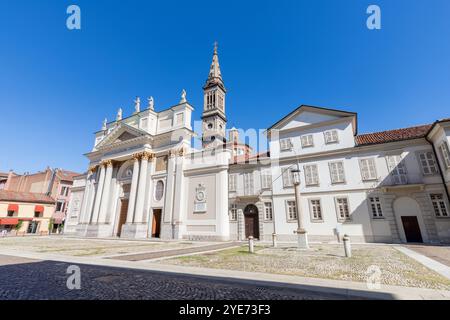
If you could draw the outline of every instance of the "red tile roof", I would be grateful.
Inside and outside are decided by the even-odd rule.
[[[58,176],[61,180],[68,181],[73,181],[74,177],[78,176],[81,174],[75,172],[63,170],[58,170]]]
[[[385,143],[406,140],[421,138],[425,137],[433,125],[428,123],[428,125],[424,125],[406,128],[385,131],[358,135],[355,138],[357,146]]]
[[[261,158],[271,157],[270,156],[270,152],[268,151],[260,153],[257,154],[249,155],[234,156],[231,161],[231,164],[240,164],[249,162],[251,160],[257,161]]]
[[[47,203],[51,204],[55,203],[55,200],[51,197],[47,195],[38,193],[20,192],[5,190],[0,190],[0,201],[24,202],[33,203]]]

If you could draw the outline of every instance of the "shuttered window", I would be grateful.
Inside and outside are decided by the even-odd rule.
[[[307,135],[301,136],[301,142],[302,148],[311,147],[314,145],[313,140],[313,135],[309,134],[311,135]]]
[[[306,165],[304,166],[305,180],[305,184],[308,186],[314,185],[318,185],[319,184],[319,180],[318,171],[317,165]]]
[[[265,216],[265,220],[272,220],[273,218],[273,214],[272,203],[270,202],[265,202],[264,204]]]
[[[263,189],[269,189],[271,188],[272,180],[271,174],[270,170],[263,170],[261,173],[261,185]]]
[[[247,195],[253,195],[254,193],[254,185],[253,172],[249,172],[251,173],[245,173],[244,176],[244,194]]]
[[[327,144],[333,143],[337,143],[338,141],[338,134],[337,130],[329,130],[324,132],[325,142]]]
[[[383,217],[381,202],[379,197],[370,197],[369,200],[373,219],[374,218],[379,218]]]
[[[293,147],[292,146],[291,139],[287,138],[283,139],[280,139],[280,148],[282,151],[289,150]]]
[[[373,158],[370,158],[366,159],[360,159],[360,166],[362,178],[363,181],[369,180],[373,180],[377,179],[377,174],[376,170],[375,159]]]
[[[433,152],[429,151],[430,152],[425,152],[419,153],[419,159],[422,169],[422,171],[424,175],[428,175],[437,174],[438,172],[436,162],[434,157]]]
[[[440,147],[441,154],[444,160],[444,162],[447,168],[450,168],[450,153],[448,145],[445,141]]]
[[[232,204],[231,206],[230,213],[230,220],[235,221],[237,220],[237,206],[236,204]]]
[[[345,176],[343,162],[341,161],[339,162],[333,162],[329,163],[329,165],[331,180],[332,183],[344,183],[345,181]]]
[[[230,174],[229,177],[229,191],[236,191],[237,187],[237,175],[235,174]]]
[[[387,157],[387,161],[390,174],[392,178],[392,183],[395,184],[406,184],[407,182],[407,174],[406,167],[402,158],[400,155],[393,155]]]
[[[284,168],[282,173],[283,185],[285,187],[292,187],[293,185],[293,175],[290,168]]]

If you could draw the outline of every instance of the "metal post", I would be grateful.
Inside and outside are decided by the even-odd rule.
[[[301,249],[309,249],[309,245],[308,241],[307,232],[304,227],[302,221],[302,214],[300,200],[300,170],[291,170],[294,174],[294,179],[295,195],[297,214],[297,219],[298,227],[296,233],[297,233],[298,243],[298,248]]]

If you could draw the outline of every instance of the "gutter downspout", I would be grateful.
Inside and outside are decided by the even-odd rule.
[[[429,137],[425,137],[425,139],[432,147],[433,152],[437,163],[438,164],[439,172],[442,182],[444,186],[445,192],[447,196],[447,202],[450,203],[450,198],[449,191],[446,184],[444,174],[442,169],[441,164],[437,155],[437,152],[435,146],[428,138]]]

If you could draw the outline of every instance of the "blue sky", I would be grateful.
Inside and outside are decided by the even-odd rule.
[[[382,0],[238,1],[166,1],[72,0],[10,1],[0,0],[0,146],[0,172],[12,169],[18,172],[41,170],[48,166],[83,172],[88,164],[83,154],[91,150],[94,139],[93,132],[98,131],[104,118],[113,119],[119,106],[123,108],[125,116],[132,113],[134,96],[154,96],[156,109],[160,110],[177,103],[182,89],[187,89],[188,99],[195,108],[194,119],[200,119],[202,104],[202,86],[207,77],[214,40],[218,41],[222,73],[228,90],[227,105],[228,126],[243,128],[266,128],[302,103],[359,112],[359,133],[404,127],[431,122],[439,118],[449,117],[450,86],[450,1],[444,0]],[[380,5],[382,13],[382,30],[373,31],[366,29],[366,8],[371,4]],[[66,28],[66,9],[72,3],[81,7],[82,30],[71,31]]]

